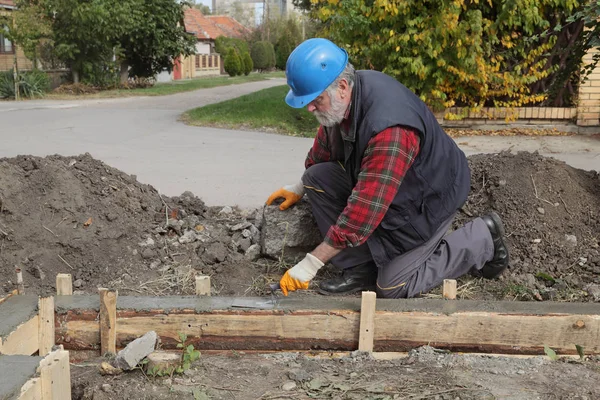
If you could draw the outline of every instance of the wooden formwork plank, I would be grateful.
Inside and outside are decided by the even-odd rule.
[[[51,297],[41,297],[39,300],[38,322],[39,322],[38,336],[39,348],[39,355],[44,356],[50,353],[55,343],[55,315],[54,298],[50,296]]]
[[[195,283],[196,295],[201,296],[210,296],[211,294],[211,283],[210,276],[196,276],[195,279]]]
[[[0,299],[0,304],[7,300],[11,297],[18,294],[18,291],[15,289],[9,293],[5,296],[1,298]]]
[[[21,389],[20,394],[17,400],[42,400],[41,382],[41,378],[33,378],[28,380],[25,384]]]
[[[0,338],[0,354],[11,355],[31,355],[37,352],[39,348],[39,317],[36,315],[30,319],[17,327],[11,334],[4,338]]]
[[[104,288],[99,288],[100,302],[100,327],[101,349],[101,355],[108,353],[116,354],[116,331],[117,323],[116,314],[117,292],[113,290],[109,290]]]
[[[360,327],[360,299],[330,299],[326,302],[315,299],[297,299],[283,298],[271,309],[240,309],[234,307],[235,299],[212,297],[139,298],[124,296],[120,301],[117,317],[116,347],[120,348],[149,331],[154,330],[161,338],[164,349],[176,348],[179,332],[185,333],[197,349],[276,350],[307,350],[311,349],[352,350],[358,348]],[[583,346],[589,354],[600,354],[600,311],[597,306],[588,304],[536,303],[452,301],[420,299],[389,301],[379,298],[374,318],[374,351],[407,351],[415,347],[426,344],[451,350],[496,353],[543,354],[545,344],[561,354],[576,354],[575,344]],[[60,300],[68,307],[59,310],[57,326],[57,341],[74,350],[98,350],[100,343],[98,311],[91,299],[69,296]]]
[[[445,279],[443,282],[443,298],[446,299],[451,300],[455,300],[457,295],[457,284],[456,280],[452,279]]]
[[[69,352],[61,349],[52,352],[45,357],[40,363],[39,371],[41,384],[41,400],[56,400],[71,399],[71,386],[70,375]]]

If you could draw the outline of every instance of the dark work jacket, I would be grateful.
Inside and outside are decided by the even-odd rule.
[[[332,159],[342,161],[352,183],[356,185],[364,152],[370,139],[391,126],[401,126],[412,128],[420,135],[420,150],[414,162],[407,172],[393,201],[380,224],[366,242],[378,267],[385,267],[396,257],[424,243],[438,230],[441,224],[455,213],[465,203],[470,187],[470,173],[466,157],[451,138],[445,133],[428,107],[410,90],[393,78],[377,71],[357,71],[353,90],[350,116],[351,122],[349,132],[343,132],[338,125],[326,129],[332,148]]]

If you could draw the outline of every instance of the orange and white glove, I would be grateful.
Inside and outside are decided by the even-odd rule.
[[[285,273],[280,281],[280,286],[284,295],[287,296],[289,291],[293,291],[301,289],[308,290],[309,283],[314,277],[318,271],[324,264],[316,257],[309,253],[308,253],[305,258]]]
[[[279,207],[281,211],[285,210],[297,202],[303,197],[304,193],[304,187],[301,181],[294,185],[288,185],[284,186],[278,190],[271,194],[266,203],[267,205],[271,205],[273,201],[279,198],[284,198],[285,200]]]

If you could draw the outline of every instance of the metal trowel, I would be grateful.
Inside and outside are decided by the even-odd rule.
[[[270,300],[249,298],[247,299],[237,299],[232,303],[232,307],[241,308],[266,309],[271,309],[275,308],[278,304],[279,298],[275,291],[281,290],[279,282],[268,284],[267,288],[271,293]]]

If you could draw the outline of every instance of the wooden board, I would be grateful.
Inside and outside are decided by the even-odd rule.
[[[32,378],[26,382],[21,389],[20,396],[19,394],[18,400],[42,400],[41,385],[41,378]]]
[[[72,275],[70,274],[57,274],[56,283],[57,295],[73,295]]]
[[[41,384],[41,400],[54,400],[71,399],[71,388],[70,373],[69,352],[61,349],[52,352],[45,357],[40,363],[39,369]]]
[[[372,352],[374,347],[374,333],[376,309],[376,292],[365,291],[367,292],[362,292],[362,296],[360,318],[360,329],[358,350],[368,352]]]
[[[1,298],[0,299],[0,305],[3,302],[7,300],[11,297],[18,294],[18,292],[16,289],[9,293],[5,296]]]
[[[0,354],[13,355],[31,355],[37,352],[39,348],[39,319],[36,314],[34,317],[20,325],[9,335],[3,339],[0,337]]]
[[[38,312],[39,320],[38,340],[39,344],[39,355],[44,356],[50,353],[55,343],[55,316],[54,297],[41,297],[39,300]]]
[[[101,355],[104,355],[108,353],[116,354],[116,349],[115,345],[116,341],[116,328],[117,326],[116,313],[117,291],[107,290],[109,289],[99,288],[100,302],[100,313],[99,317],[100,321],[101,351]]]
[[[354,310],[273,310],[196,312],[192,310],[170,310],[168,314],[158,310],[141,311],[121,310],[117,313],[116,347],[120,348],[152,329],[160,336],[165,349],[175,348],[179,331],[186,334],[197,349],[274,350],[306,350],[310,349],[353,350],[358,346],[360,313]],[[457,351],[526,354],[544,354],[544,345],[550,346],[560,354],[576,354],[575,344],[583,346],[588,354],[600,354],[600,315],[591,315],[550,313],[542,315],[507,313],[500,310],[493,312],[458,311],[446,314],[435,311],[377,311],[375,315],[374,351],[407,351],[418,346],[429,344],[435,347]],[[57,341],[70,350],[99,349],[100,339],[96,310],[71,310],[58,316]]]

